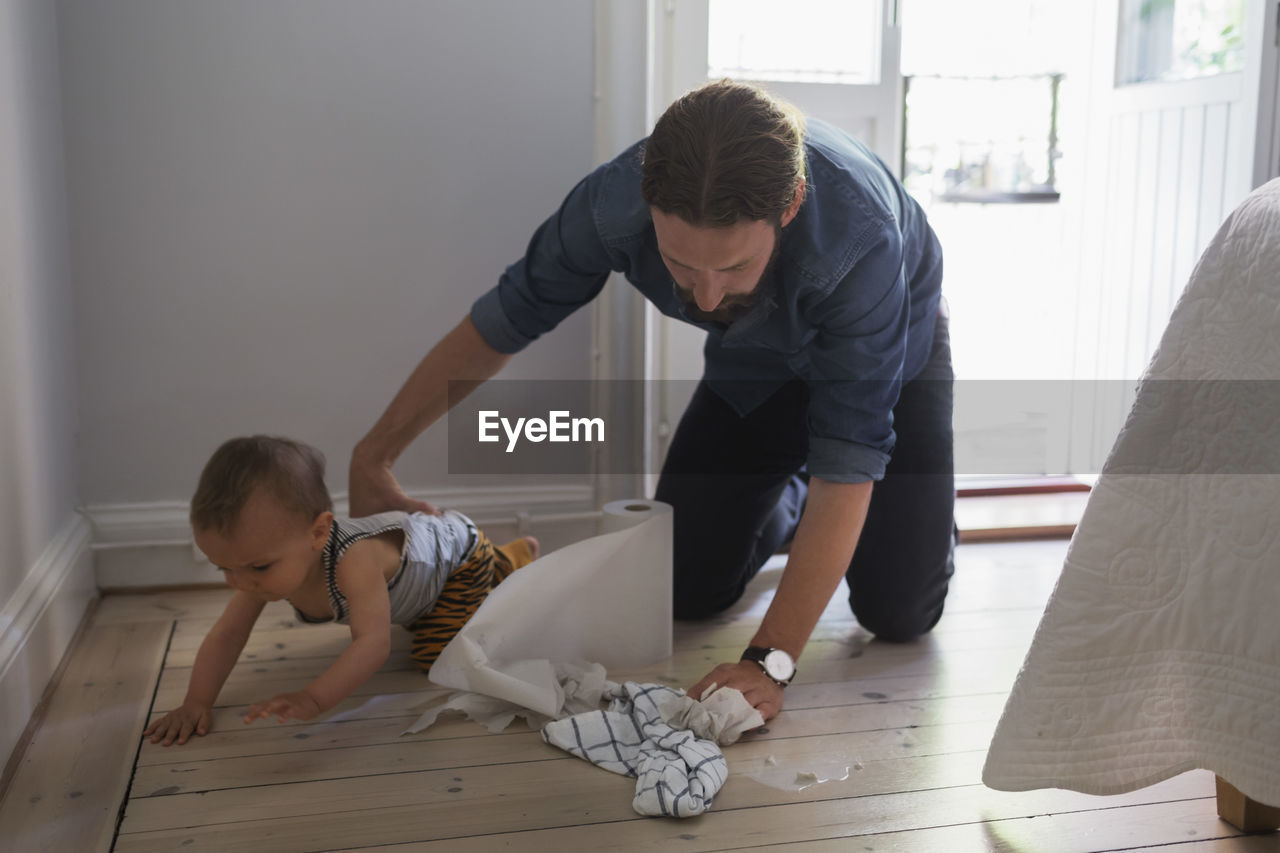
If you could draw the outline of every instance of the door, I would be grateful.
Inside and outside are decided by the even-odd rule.
[[[677,96],[711,79],[729,77],[758,85],[797,106],[803,113],[821,117],[864,142],[897,173],[901,168],[903,83],[900,67],[901,38],[896,0],[790,0],[786,4],[767,0],[661,0],[654,23],[654,58],[649,109],[652,123]],[[652,459],[663,460],[670,438],[702,372],[704,332],[664,316],[649,306],[652,340],[651,367],[656,382]]]
[[[1258,145],[1270,146],[1274,108],[1259,110],[1259,97],[1274,98],[1275,0],[1096,0],[1093,63],[1085,164],[1085,199],[1078,280],[1076,363],[1070,439],[1070,470],[1080,473],[1097,473],[1132,402],[1135,383],[1147,366],[1191,269],[1223,219],[1250,190],[1265,180],[1271,158]],[[1264,69],[1269,69],[1269,85],[1263,85]]]

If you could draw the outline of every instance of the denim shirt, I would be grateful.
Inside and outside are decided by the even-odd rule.
[[[741,415],[750,412],[786,382],[799,377],[809,386],[807,470],[815,477],[845,483],[881,479],[894,444],[892,411],[903,383],[918,374],[928,359],[940,297],[942,262],[940,246],[922,211],[878,158],[863,145],[827,123],[808,118],[805,137],[808,191],[796,217],[783,231],[779,256],[750,310],[728,325],[694,321],[687,316],[659,251],[651,218],[640,192],[643,139],[584,178],[534,234],[524,257],[507,269],[496,286],[474,302],[470,317],[484,339],[499,352],[515,353],[595,297],[613,271],[619,272],[664,314],[706,329],[704,381]]]

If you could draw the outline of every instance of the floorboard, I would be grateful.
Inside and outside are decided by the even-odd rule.
[[[0,838],[4,849],[15,851],[110,851],[146,716],[142,711],[150,704],[172,623],[156,622],[91,626],[80,637],[42,721],[27,746],[0,808]]]
[[[604,772],[549,746],[519,721],[497,735],[463,718],[446,716],[422,734],[401,735],[419,715],[451,692],[431,685],[407,660],[407,636],[397,632],[388,664],[354,694],[318,721],[241,723],[247,704],[307,684],[347,644],[346,628],[297,625],[287,605],[270,605],[219,699],[211,732],[182,747],[137,743],[142,724],[181,701],[199,643],[218,615],[228,593],[209,590],[110,596],[94,616],[95,651],[76,672],[101,672],[146,686],[112,698],[79,695],[83,675],[69,675],[55,693],[67,721],[98,725],[104,701],[128,755],[67,769],[63,786],[17,778],[0,815],[21,813],[26,838],[55,842],[65,825],[70,790],[81,791],[113,817],[125,806],[118,833],[97,848],[121,851],[403,851],[726,850],[853,851],[1015,851],[1045,853],[1126,850],[1251,853],[1280,850],[1280,835],[1244,837],[1216,817],[1212,773],[1197,770],[1125,795],[1097,798],[1056,789],[1008,794],[979,784],[987,745],[1059,572],[1067,542],[961,545],[947,612],[929,637],[905,646],[876,642],[852,620],[843,585],[827,609],[802,660],[783,714],[726,751],[731,775],[708,814],[687,820],[641,818],[630,808],[635,781]],[[686,685],[741,651],[768,605],[784,559],[778,558],[758,576],[734,610],[706,622],[676,624],[672,658],[609,677]],[[47,789],[62,811],[23,808]],[[801,770],[825,781],[805,786]],[[48,849],[94,849],[57,844]]]

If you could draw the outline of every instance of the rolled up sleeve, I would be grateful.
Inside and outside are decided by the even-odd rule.
[[[909,318],[909,301],[902,266],[902,240],[893,223],[887,223],[866,253],[815,310],[813,317],[819,332],[809,350],[809,450],[806,465],[810,474],[831,482],[852,483],[882,479],[895,443],[892,413],[901,389]]]
[[[574,187],[557,210],[534,233],[523,258],[507,268],[496,285],[473,303],[470,313],[471,320],[487,343],[501,353],[515,353],[556,326],[577,309],[591,301],[601,290],[613,268],[610,256],[599,235],[593,211],[593,195],[602,179],[603,171],[611,164],[605,164]]]

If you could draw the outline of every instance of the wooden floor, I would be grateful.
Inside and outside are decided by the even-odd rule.
[[[122,755],[82,757],[99,738],[83,735],[70,747],[58,732],[37,733],[0,809],[0,849],[91,850],[90,842],[67,843],[65,833],[96,818],[106,826],[97,848],[121,851],[500,850],[648,850],[706,851],[781,848],[802,851],[1082,851],[1164,849],[1177,852],[1280,850],[1277,835],[1244,837],[1216,817],[1213,775],[1199,770],[1128,795],[1101,798],[1054,790],[1014,794],[988,790],[979,781],[987,744],[1061,565],[1066,542],[963,545],[945,617],[927,640],[905,647],[869,642],[851,620],[841,592],[828,610],[802,660],[784,712],[762,732],[726,749],[731,775],[708,814],[689,820],[641,818],[630,809],[634,781],[607,773],[547,745],[519,722],[500,735],[461,719],[445,718],[420,735],[400,736],[426,706],[446,695],[410,668],[402,634],[386,668],[323,720],[302,724],[240,723],[245,705],[306,684],[344,646],[346,629],[296,625],[284,605],[271,605],[222,694],[211,734],[180,747],[135,746],[145,719],[181,701],[196,648],[227,596],[221,591],[107,597],[100,606],[60,686],[43,725],[85,732],[113,726],[102,739]],[[614,678],[690,684],[716,663],[737,656],[766,606],[779,574],[775,566],[761,573],[732,614],[705,624],[678,624],[674,658],[642,671],[609,673]],[[109,682],[115,685],[108,715],[100,693],[76,693]],[[829,780],[800,789],[797,772]]]

